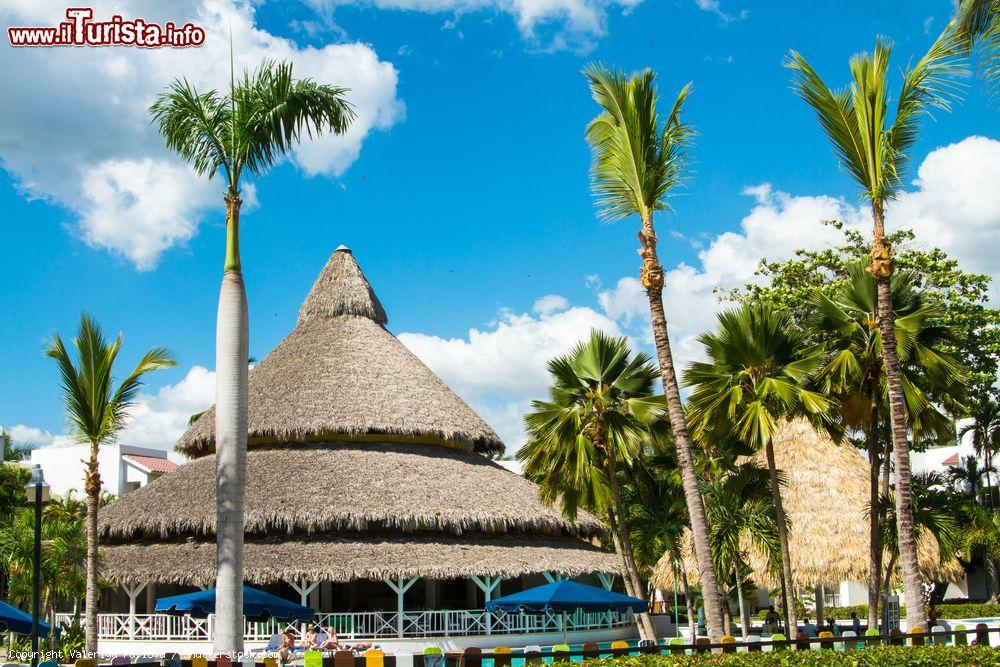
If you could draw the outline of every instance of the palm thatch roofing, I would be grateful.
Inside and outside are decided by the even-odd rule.
[[[845,580],[866,582],[869,569],[869,465],[863,455],[850,444],[837,445],[827,434],[818,431],[804,418],[781,424],[773,439],[776,467],[784,473],[785,482],[782,486],[783,507],[791,524],[788,535],[794,582],[803,585],[833,585]],[[955,581],[965,573],[955,558],[942,562],[936,540],[925,531],[918,538],[918,553],[923,577],[937,581]],[[766,556],[748,545],[746,552],[755,582],[767,586],[778,585],[778,580],[770,569]],[[666,553],[655,566],[652,583],[660,588],[671,588],[674,583],[672,560]],[[698,573],[688,532],[682,541],[682,553],[689,584],[697,585]],[[767,465],[762,451],[755,456],[761,465]]]
[[[457,534],[473,531],[488,533],[541,533],[560,536],[593,537],[603,533],[603,524],[593,516],[582,512],[573,523],[538,499],[537,486],[481,455],[430,445],[335,443],[251,448],[247,455],[245,529],[251,535],[304,534],[340,530],[434,530]],[[107,505],[100,513],[100,532],[105,541],[214,535],[216,516],[216,463],[214,454],[194,460]]]
[[[349,249],[342,247],[333,253],[301,307],[296,328],[249,373],[248,434],[250,446],[279,442],[336,441],[411,442],[442,445],[485,453],[501,453],[505,447],[498,436],[469,406],[385,328],[386,313]],[[179,440],[175,449],[194,458],[214,452],[215,413],[213,407],[197,419]]]
[[[249,582],[262,585],[282,580],[299,580],[345,582],[359,579],[378,580],[417,577],[440,579],[492,576],[512,578],[525,574],[552,572],[571,577],[596,572],[620,572],[618,557],[579,540],[538,536],[504,536],[468,535],[459,537],[419,534],[347,534],[248,539],[244,548],[244,575]],[[134,543],[109,546],[102,549],[102,576],[119,585],[136,585],[148,582],[200,585],[215,581],[215,542],[200,539],[166,543]]]

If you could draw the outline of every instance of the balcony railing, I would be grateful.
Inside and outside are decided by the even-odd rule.
[[[421,638],[500,634],[524,634],[562,631],[563,616],[559,614],[490,613],[484,610],[441,610],[437,611],[404,611],[401,619],[397,612],[382,611],[343,613],[317,613],[314,622],[326,628],[332,627],[340,638],[351,639]],[[100,639],[112,640],[187,641],[211,641],[213,637],[214,616],[203,619],[163,614],[98,614],[98,634]],[[634,622],[632,613],[621,614],[614,612],[578,613],[566,615],[566,631],[607,629],[624,626]],[[272,619],[266,622],[245,622],[245,641],[267,641],[289,623]],[[72,615],[59,613],[56,621],[67,625],[72,622]]]

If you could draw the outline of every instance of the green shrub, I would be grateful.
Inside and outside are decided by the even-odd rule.
[[[725,654],[712,654],[693,656],[651,655],[604,660],[599,663],[611,667],[847,667],[980,667],[1000,665],[1000,650],[988,647],[878,647],[849,652],[833,651],[795,651]]]
[[[976,603],[945,603],[936,607],[941,619],[960,619],[989,618],[1000,617],[1000,604]],[[867,619],[868,608],[866,604],[841,607],[826,607],[825,612],[827,618],[833,617],[838,620],[844,620],[850,617],[851,612],[856,612],[863,622]],[[900,616],[906,618],[906,606],[900,605]],[[766,610],[757,613],[757,619],[763,621]]]

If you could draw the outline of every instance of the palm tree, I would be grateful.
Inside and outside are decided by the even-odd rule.
[[[966,490],[973,501],[977,499],[980,491],[983,487],[983,478],[991,472],[996,473],[996,467],[981,464],[978,456],[961,457],[959,464],[951,466],[945,473],[949,481]]]
[[[63,521],[83,520],[86,515],[86,502],[77,498],[75,494],[75,489],[69,489],[61,495],[55,495],[46,503],[43,511],[46,520]],[[99,501],[99,508],[105,505]]]
[[[29,458],[31,449],[29,445],[14,442],[10,433],[4,429],[0,428],[0,463],[17,462],[25,460]]]
[[[971,434],[971,442],[977,455],[984,457],[985,461],[986,486],[989,490],[988,501],[988,507],[993,510],[993,493],[990,472],[996,473],[992,463],[992,455],[1000,450],[1000,404],[991,398],[985,398],[973,406],[969,413],[974,422],[959,429],[958,434],[959,439],[964,438],[967,434]]]
[[[775,518],[779,535],[782,580],[787,591],[786,614],[791,633],[796,632],[797,620],[794,599],[795,590],[788,544],[787,522],[782,503],[779,477],[775,462],[772,438],[780,420],[803,414],[822,422],[831,408],[831,400],[822,394],[806,388],[804,384],[820,367],[822,359],[818,353],[805,349],[805,333],[793,326],[787,313],[766,305],[745,305],[719,313],[719,330],[698,336],[710,360],[690,364],[684,374],[685,384],[693,389],[689,399],[689,421],[698,440],[731,435],[755,450],[765,449]]]
[[[567,355],[550,360],[548,367],[552,382],[549,401],[533,401],[533,410],[525,416],[529,439],[516,455],[525,465],[525,474],[539,483],[541,499],[551,504],[558,502],[567,516],[574,517],[578,508],[584,506],[608,517],[616,550],[624,561],[626,590],[635,597],[646,597],[634,558],[627,516],[624,510],[618,469],[629,465],[638,456],[648,430],[643,426],[662,412],[662,399],[652,396],[653,383],[657,373],[649,356],[642,353],[632,355],[626,338],[611,337],[599,331],[592,331],[588,340],[580,343]],[[643,639],[654,639],[655,635],[648,614],[640,614],[637,623]]]
[[[155,370],[176,365],[165,348],[154,348],[145,353],[133,371],[114,387],[114,367],[122,342],[121,334],[113,341],[107,340],[97,323],[88,316],[82,315],[73,343],[77,351],[77,361],[75,365],[58,332],[53,336],[44,354],[56,361],[60,372],[64,406],[69,426],[69,436],[90,446],[85,477],[85,489],[87,496],[86,525],[87,548],[86,569],[86,610],[85,629],[87,650],[97,653],[98,542],[98,511],[101,492],[101,482],[98,465],[98,453],[101,444],[114,438],[124,428],[130,407],[143,384],[143,376]]]
[[[780,540],[775,517],[775,507],[770,490],[769,472],[751,461],[739,464],[722,476],[704,481],[702,487],[706,501],[711,533],[712,552],[718,576],[722,581],[731,582],[732,588],[736,590],[740,613],[741,634],[745,640],[749,633],[749,621],[744,597],[749,571],[746,552],[748,547],[754,548],[775,565],[781,562]]]
[[[794,89],[813,108],[841,163],[859,186],[871,209],[874,238],[868,270],[877,281],[878,323],[883,343],[883,363],[888,389],[890,422],[897,480],[898,527],[907,606],[914,626],[925,626],[913,515],[913,503],[903,384],[900,372],[890,287],[894,262],[884,223],[885,207],[898,192],[909,157],[908,153],[917,140],[920,119],[933,108],[948,109],[956,88],[949,78],[961,70],[955,62],[960,48],[947,30],[917,63],[904,72],[893,120],[888,118],[890,102],[888,72],[891,44],[877,37],[873,53],[854,54],[850,62],[852,77],[850,87],[832,91],[800,53],[792,51],[786,63],[795,73]]]
[[[338,134],[345,132],[355,114],[344,96],[347,89],[292,77],[292,63],[265,61],[254,73],[246,72],[238,82],[232,72],[228,96],[214,90],[200,93],[185,80],[175,80],[149,109],[168,147],[180,154],[201,175],[225,174],[226,252],[217,323],[216,352],[217,560],[216,653],[242,652],[243,632],[242,605],[242,557],[247,420],[248,314],[239,247],[239,229],[242,175],[261,176],[298,142],[304,132],[309,137],[328,131]]]
[[[995,91],[1000,82],[1000,0],[959,0],[953,22],[956,35],[967,52],[977,49],[979,56],[979,68],[984,79]]]
[[[986,571],[990,602],[995,604],[998,598],[996,562],[1000,559],[1000,513],[987,510],[978,504],[973,503],[966,506],[966,511],[969,515],[969,526],[960,532],[959,541],[965,560],[972,560],[974,550],[982,553]]]
[[[695,549],[701,579],[708,633],[714,642],[721,638],[722,610],[718,585],[712,565],[705,508],[699,489],[671,351],[662,297],[664,276],[656,251],[657,238],[654,223],[654,211],[669,211],[667,199],[682,182],[685,150],[693,131],[681,121],[681,110],[690,90],[690,84],[682,87],[665,119],[659,116],[654,72],[649,69],[631,75],[599,64],[591,64],[584,69],[593,97],[603,110],[587,127],[587,138],[592,150],[592,186],[602,217],[612,221],[638,214],[641,224],[638,235],[642,260],[640,279],[648,297],[653,333],[685,497],[691,522]]]
[[[881,335],[877,322],[877,284],[861,260],[846,266],[847,281],[828,297],[817,289],[810,297],[812,312],[806,320],[811,339],[822,342],[829,359],[818,375],[823,390],[839,398],[838,420],[846,429],[863,431],[870,466],[870,508],[879,508],[880,486],[879,475],[883,461],[887,467],[889,451],[880,452],[884,424],[888,411],[888,392],[883,369]],[[896,271],[890,280],[897,347],[899,354],[906,409],[916,440],[951,438],[951,420],[940,411],[930,396],[960,398],[967,371],[944,347],[956,341],[954,333],[939,324],[944,314],[941,304],[928,302],[916,288],[918,276],[910,271]],[[877,625],[883,552],[879,511],[870,511],[870,560],[868,628]]]

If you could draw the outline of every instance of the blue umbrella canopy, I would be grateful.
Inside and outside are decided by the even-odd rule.
[[[645,612],[648,608],[647,601],[569,580],[562,580],[489,601],[486,606],[489,611],[522,611],[537,612],[552,611],[573,613],[578,610],[597,612],[614,610],[620,612],[631,610],[635,612]]]
[[[315,613],[313,609],[247,586],[243,586],[243,615],[250,620],[264,620],[271,618],[308,622],[313,619]],[[202,618],[215,611],[216,589],[212,588],[187,594],[161,598],[156,601],[155,611],[178,615],[189,615]]]
[[[2,601],[0,601],[0,632],[5,629],[18,634],[30,634],[32,629],[32,615]],[[47,637],[51,627],[51,625],[43,621],[39,621],[39,637]]]

